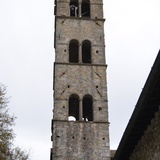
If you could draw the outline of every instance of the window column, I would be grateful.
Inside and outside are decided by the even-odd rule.
[[[83,112],[82,99],[80,99],[79,104],[79,120],[82,121],[83,116]]]
[[[81,13],[82,15],[81,11],[81,7],[82,3],[80,1],[79,3],[79,17],[82,17]]]
[[[79,44],[79,63],[82,63],[82,44]]]

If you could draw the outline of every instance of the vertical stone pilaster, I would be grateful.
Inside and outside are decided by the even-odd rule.
[[[83,115],[83,111],[82,100],[80,100],[79,107],[79,120],[82,121]]]

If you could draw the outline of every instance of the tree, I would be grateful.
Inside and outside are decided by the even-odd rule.
[[[15,123],[14,122],[16,118],[15,116],[10,114],[9,111],[8,105],[9,101],[7,97],[6,96],[6,86],[5,86],[2,84],[0,84],[0,160],[28,160],[29,158],[29,153],[25,152],[27,151],[22,150],[18,147],[14,147],[13,142],[15,135],[13,131],[13,127]]]
[[[13,147],[12,152],[10,156],[10,159],[13,160],[28,160],[29,158],[29,153],[27,151],[20,149],[22,148],[17,147],[15,148],[14,149]]]

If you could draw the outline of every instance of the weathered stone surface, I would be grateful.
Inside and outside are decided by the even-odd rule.
[[[72,94],[77,94],[79,97],[81,102],[83,97],[83,96],[88,94],[92,95],[93,99],[93,103],[94,121],[105,121],[105,123],[108,119],[108,100],[107,96],[106,79],[106,66],[92,66],[88,65],[86,66],[76,65],[56,64],[55,69],[55,89],[54,96],[55,100],[54,107],[54,119],[57,120],[67,120],[68,118],[68,104],[69,96]]]
[[[104,123],[84,122],[71,122],[63,121],[65,122],[54,121],[53,125],[55,129],[53,132],[54,136],[53,143],[54,148],[53,149],[54,158],[57,160],[62,160],[66,159],[71,160],[103,160],[101,159],[109,160],[110,155],[109,152],[109,146],[108,123]]]
[[[96,19],[94,18],[102,19],[103,17],[103,5],[102,0],[90,0],[90,4],[91,8],[90,7],[91,13],[91,18]],[[55,15],[60,16],[70,16],[70,10],[69,3],[70,5],[70,0],[57,0],[57,14]],[[82,2],[82,0],[79,0],[79,4],[83,3]]]
[[[56,23],[56,28],[57,26],[56,33],[56,56],[55,61],[58,62],[63,62],[68,63],[69,59],[69,44],[72,39],[74,39],[78,40],[79,44],[79,52],[80,52],[82,47],[82,43],[84,40],[88,40],[91,41],[91,46],[92,46],[91,50],[92,54],[91,61],[92,64],[105,64],[105,54],[104,35],[104,26],[103,21],[96,21],[77,19],[66,19],[65,16],[63,20],[63,18],[57,18]]]
[[[116,152],[116,150],[110,150],[110,154],[111,160],[112,160]]]
[[[160,111],[159,111],[155,114],[155,118],[153,119],[152,119],[151,123],[148,127],[138,144],[135,148],[132,154],[129,159],[130,160],[160,160]]]
[[[51,159],[58,160],[110,160],[109,137],[108,108],[107,86],[106,75],[105,47],[104,38],[104,30],[103,7],[102,0],[90,0],[90,13],[91,17],[81,17],[80,15],[77,17],[70,17],[70,0],[57,0],[56,3],[55,35],[55,54],[54,77],[54,101],[52,133],[52,137],[53,145]],[[79,104],[77,113],[80,118],[76,121],[68,121],[69,113],[69,99],[71,95],[79,96],[78,101]],[[85,117],[83,111],[85,107],[83,109],[83,99],[85,95],[92,97],[92,106],[93,116],[90,121],[85,121]],[[72,39],[78,41],[78,62],[69,62],[69,46]],[[89,43],[91,54],[90,62],[84,63],[82,56],[82,44],[86,39]],[[81,14],[80,8],[83,0],[79,0],[79,14]]]

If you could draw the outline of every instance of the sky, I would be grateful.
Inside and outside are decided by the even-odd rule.
[[[50,138],[51,134],[51,124],[53,105],[52,93],[53,83],[54,41],[53,37],[54,29],[54,0],[0,0],[0,83],[7,85],[7,96],[11,98],[9,105],[11,112],[17,116],[16,123],[14,127],[14,131],[17,135],[14,143],[19,146],[27,150],[30,150],[31,160],[49,160],[51,144]],[[111,149],[116,149],[135,106],[153,64],[160,47],[160,12],[159,8],[160,4],[160,0],[104,0],[105,34],[106,51],[107,73],[109,105],[110,139]]]

